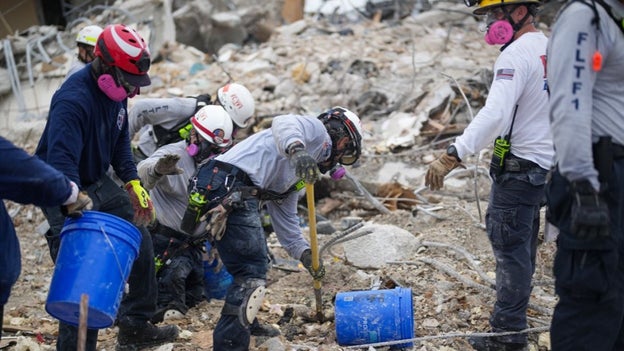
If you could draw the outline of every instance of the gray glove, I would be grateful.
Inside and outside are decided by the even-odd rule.
[[[316,161],[305,149],[301,143],[294,143],[288,147],[287,153],[290,157],[290,163],[294,166],[297,178],[303,179],[307,183],[312,184],[318,180],[320,176],[320,172]]]
[[[593,239],[601,237],[605,237],[609,235],[609,210],[606,201],[601,193],[596,192],[590,182],[586,180],[571,182],[571,188],[573,200],[571,210],[571,232],[580,239]]]
[[[226,208],[222,205],[219,205],[207,212],[211,214],[211,217],[209,223],[209,229],[213,238],[217,241],[221,240],[221,239],[225,233],[227,223],[227,219],[228,215],[231,210]]]
[[[181,168],[177,167],[177,163],[181,157],[174,154],[167,154],[158,160],[154,167],[154,171],[157,176],[168,175],[182,174],[184,172]]]
[[[209,94],[202,94],[195,97],[196,101],[196,108],[194,114],[196,113],[202,108],[207,105],[208,105],[212,104],[211,97]]]
[[[319,265],[318,270],[314,271],[312,265],[312,255],[310,249],[305,249],[300,257],[300,261],[303,265],[308,271],[314,280],[318,280],[322,279],[325,275],[326,271],[322,261],[319,256]]]

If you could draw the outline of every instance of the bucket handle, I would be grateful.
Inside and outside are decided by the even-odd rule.
[[[123,281],[124,279],[124,273],[120,262],[115,250],[115,248],[112,243],[103,226],[100,225],[100,229],[102,232],[106,241],[111,248],[112,251],[116,261],[118,269],[121,277]]]

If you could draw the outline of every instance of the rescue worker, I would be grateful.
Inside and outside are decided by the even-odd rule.
[[[157,222],[149,228],[153,236],[156,256],[160,266],[157,276],[159,288],[158,301],[158,311],[153,318],[153,322],[159,322],[165,319],[174,319],[182,317],[191,308],[204,299],[203,266],[202,256],[204,243],[208,238],[205,226],[200,227],[191,236],[181,231],[180,225],[186,208],[188,196],[187,191],[188,182],[194,175],[199,164],[221,153],[231,145],[233,125],[230,117],[223,107],[216,105],[207,105],[200,109],[190,120],[192,127],[186,140],[162,146],[148,158],[140,162],[137,167],[140,178],[144,180],[145,188],[149,190],[157,215]]]
[[[255,103],[253,97],[247,88],[237,83],[229,83],[217,90],[216,99],[212,100],[211,96],[207,94],[195,97],[179,98],[152,98],[136,100],[129,113],[129,128],[131,138],[139,131],[139,140],[137,145],[134,149],[135,158],[138,162],[148,157],[160,146],[186,139],[191,128],[189,118],[204,106],[214,104],[222,106],[229,114],[234,124],[233,138],[235,138],[239,129],[247,128],[252,120],[255,108]]]
[[[114,24],[106,27],[98,39],[94,53],[96,57],[94,61],[68,78],[53,96],[47,122],[35,154],[63,173],[81,189],[87,191],[94,203],[94,210],[111,214],[135,223],[142,234],[142,238],[138,256],[133,264],[128,281],[129,290],[123,297],[119,308],[116,322],[119,329],[116,349],[120,351],[135,350],[176,340],[178,333],[177,326],[154,327],[150,320],[156,309],[157,289],[154,262],[154,255],[151,237],[145,226],[154,220],[155,214],[148,192],[141,185],[131,153],[127,117],[127,99],[139,93],[140,87],[149,85],[150,54],[146,42],[134,29],[120,24]],[[64,217],[57,207],[42,207],[51,228],[47,237],[52,259],[56,260]],[[77,327],[60,322],[56,350],[75,350],[77,343]],[[87,330],[86,350],[96,351],[98,329]],[[116,185],[106,173],[110,165],[125,184],[123,188]]]
[[[157,222],[149,228],[153,236],[157,262],[160,266],[157,274],[159,290],[157,312],[151,320],[156,323],[166,320],[178,319],[185,315],[190,307],[194,306],[204,298],[204,276],[202,256],[205,242],[211,239],[205,225],[199,226],[191,236],[180,229],[188,198],[187,188],[189,180],[195,175],[198,165],[223,152],[232,145],[233,122],[230,115],[220,105],[209,105],[203,107],[190,119],[192,127],[186,140],[166,145],[160,148],[148,158],[138,164],[138,171],[151,195],[157,214]],[[252,325],[252,336],[277,336],[279,331],[267,325],[261,324],[255,319]],[[219,259],[215,252],[211,252],[212,259]]]
[[[19,276],[21,269],[21,252],[19,242],[11,219],[2,200],[5,199],[24,204],[33,204],[39,206],[63,206],[63,211],[69,216],[80,216],[82,210],[89,210],[92,206],[91,199],[84,193],[80,193],[77,185],[60,172],[35,157],[30,155],[4,138],[0,136],[0,152],[3,160],[0,164],[0,340],[2,335],[2,321],[4,306],[7,302],[13,285]]]
[[[546,36],[536,29],[533,22],[538,11],[539,0],[480,0],[474,14],[486,16],[487,31],[484,40],[491,45],[502,45],[501,52],[494,65],[494,76],[485,105],[464,131],[439,158],[430,164],[426,175],[425,184],[433,190],[438,190],[443,187],[444,177],[470,155],[478,152],[494,142],[494,148],[490,168],[492,180],[489,203],[486,215],[486,230],[496,261],[496,300],[489,321],[492,332],[509,332],[525,330],[528,326],[526,314],[531,291],[532,276],[534,272],[539,230],[539,214],[543,199],[547,172],[551,165],[554,152],[548,118],[548,95],[546,75]],[[493,337],[473,337],[468,340],[475,350],[528,350],[527,334],[518,333],[509,335]],[[468,5],[475,5],[476,1],[468,1]]]
[[[77,35],[75,41],[78,49],[77,56],[77,60],[74,61],[67,74],[66,78],[84,67],[88,63],[92,62],[95,57],[93,52],[98,38],[103,30],[100,26],[94,25],[89,25],[81,29]]]
[[[260,200],[266,201],[276,235],[282,246],[290,256],[301,261],[315,279],[320,279],[326,274],[322,262],[318,270],[313,270],[310,246],[302,234],[297,213],[298,193],[305,183],[314,183],[322,173],[326,173],[339,162],[345,165],[353,165],[358,159],[361,152],[362,131],[359,118],[352,112],[342,107],[336,107],[321,114],[317,118],[297,115],[283,115],[274,118],[271,128],[255,133],[237,144],[225,153],[215,157],[202,166],[189,185],[189,201],[181,229],[190,233],[196,231],[197,219],[208,213],[210,217],[210,227],[220,256],[227,270],[233,277],[233,282],[227,292],[220,318],[213,332],[214,351],[231,351],[248,350],[250,341],[250,324],[255,318],[264,296],[269,260],[265,238],[260,216]]]
[[[609,351],[624,350],[624,86],[622,82],[624,78],[624,2],[615,0],[596,0],[592,1],[570,1],[560,12],[553,27],[548,47],[548,66],[550,94],[550,118],[556,155],[556,165],[547,189],[549,220],[560,229],[553,268],[558,301],[555,307],[550,331],[552,350],[598,350]]]

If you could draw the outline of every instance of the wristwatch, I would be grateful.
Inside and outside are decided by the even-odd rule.
[[[461,161],[461,160],[458,155],[456,147],[452,144],[446,149],[446,152],[447,154],[452,156],[456,158],[460,163]]]

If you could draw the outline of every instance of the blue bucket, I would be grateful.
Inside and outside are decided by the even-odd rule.
[[[204,280],[205,294],[207,299],[218,299],[220,300],[225,298],[228,288],[233,283],[233,278],[219,259],[214,259],[211,261],[203,261],[204,269]],[[209,242],[206,242],[206,252],[210,253],[211,247]]]
[[[335,323],[337,342],[342,346],[359,345],[373,343],[393,341],[414,338],[413,308],[411,288],[398,288],[393,289],[345,292],[337,293],[335,301]],[[398,347],[413,347],[413,342],[393,346]]]
[[[126,220],[103,212],[85,211],[82,217],[77,219],[67,218],[61,233],[61,242],[47,299],[45,309],[52,316],[66,323],[77,326],[79,321],[80,302],[82,293],[88,295],[87,327],[91,329],[107,328],[113,324],[133,262],[138,254],[141,241],[141,234],[135,226]]]

